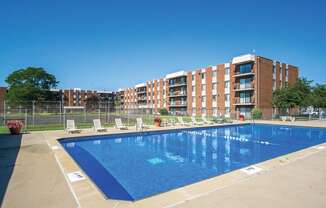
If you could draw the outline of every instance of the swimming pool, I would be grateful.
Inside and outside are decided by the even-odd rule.
[[[298,127],[293,126],[258,124],[246,124],[204,128],[197,128],[166,131],[87,137],[71,139],[61,139],[60,142],[66,150],[105,195],[109,199],[130,200],[137,200],[213,177],[266,160],[318,144],[326,142],[326,129],[320,128]]]

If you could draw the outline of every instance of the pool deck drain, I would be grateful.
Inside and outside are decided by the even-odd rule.
[[[251,166],[241,169],[242,171],[249,175],[257,174],[258,173],[262,171],[263,171],[263,169],[256,166]]]
[[[29,153],[27,148],[21,148],[16,163],[20,164],[28,162],[31,166],[31,170],[25,169],[22,165],[16,166],[7,189],[2,206],[3,207],[77,207],[130,208],[143,207],[154,208],[173,207],[177,208],[216,207],[326,207],[326,186],[325,182],[326,172],[325,162],[326,158],[325,144],[306,149],[266,161],[254,165],[264,169],[258,174],[248,175],[240,169],[235,171],[167,192],[135,202],[130,202],[106,199],[104,196],[65,151],[55,139],[65,137],[76,137],[94,135],[91,131],[85,131],[81,134],[67,136],[63,131],[54,131],[52,132],[36,132],[29,135],[22,135],[30,139],[23,140],[24,145],[36,145],[44,143],[45,137],[49,143],[49,152],[31,153],[38,157],[30,158],[22,155]],[[38,184],[42,177],[51,175],[54,173],[32,161],[40,157],[47,166],[53,164],[48,158],[53,155],[62,167],[64,177],[55,177],[62,183],[68,183],[81,206],[69,204],[67,199],[74,199],[67,191],[61,191],[57,194],[63,193],[61,198],[54,201],[49,199],[56,199],[49,185],[40,188]],[[64,180],[68,173],[79,171],[86,179],[74,182]],[[35,168],[49,173],[44,174],[31,185],[28,176],[35,174]],[[289,122],[268,122],[272,124],[285,124],[294,125]],[[133,131],[116,131],[112,129],[112,133],[124,133]],[[43,195],[48,197],[41,200],[36,200]],[[308,123],[301,123],[305,126],[315,126]],[[34,189],[32,198],[28,193]],[[44,200],[44,204],[35,205],[34,203],[42,203]],[[102,132],[95,135],[104,135]],[[59,145],[60,148],[51,148]],[[326,127],[326,123],[321,127]],[[49,157],[44,157],[45,153]]]
[[[67,176],[70,182],[73,182],[71,183],[83,180],[85,180],[85,178],[81,172],[79,171],[75,171],[77,172],[72,172],[67,174]]]

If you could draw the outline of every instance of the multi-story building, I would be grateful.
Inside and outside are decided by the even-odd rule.
[[[120,88],[115,94],[115,98],[114,100],[115,104],[115,108],[118,109],[123,109],[124,107],[124,89]]]
[[[159,108],[166,108],[171,114],[206,115],[214,115],[237,116],[241,114],[245,116],[250,116],[253,108],[257,107],[261,109],[265,118],[270,118],[273,112],[272,99],[273,91],[289,83],[291,84],[295,83],[298,77],[298,68],[292,65],[283,63],[252,54],[249,54],[232,58],[230,62],[225,63],[198,69],[193,71],[179,71],[174,73],[168,74],[163,78],[146,82],[146,84],[139,84],[132,88],[128,88],[125,92],[124,107],[127,109],[144,108],[153,109],[156,113]],[[147,101],[145,106],[145,100]]]
[[[86,106],[87,102],[87,101],[92,99],[96,102],[101,103],[103,107],[110,109],[114,109],[115,92],[103,91],[87,90],[83,90],[79,88],[75,88],[73,89],[66,89],[62,90],[54,89],[51,91],[56,91],[62,99],[63,103],[64,106],[71,107],[76,106],[74,107],[82,106]]]

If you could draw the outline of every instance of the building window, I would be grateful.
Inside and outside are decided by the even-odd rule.
[[[276,72],[276,68],[274,64],[273,66],[273,74],[277,73]]]
[[[192,96],[192,103],[195,103],[195,96]]]
[[[213,71],[212,73],[212,77],[216,77],[217,75],[217,71]]]
[[[239,72],[242,73],[250,73],[252,70],[252,63],[246,63],[248,64],[243,64],[239,66]]]
[[[205,79],[205,73],[201,73],[201,78],[204,79]]]
[[[212,85],[212,89],[215,90],[217,89],[217,83],[213,83]]]
[[[202,96],[202,102],[205,103],[206,101],[206,96]]]
[[[217,108],[214,107],[213,110],[213,115],[216,116],[217,116],[217,111],[218,113]]]
[[[225,68],[225,75],[229,75],[230,73],[230,68]]]
[[[226,95],[225,96],[225,102],[229,102],[230,100],[230,95],[228,94]]]
[[[202,108],[201,112],[202,110],[202,114],[206,114],[206,108]]]
[[[206,85],[204,83],[202,86],[202,91],[203,93],[206,89]]]
[[[192,81],[196,80],[195,79],[195,75],[193,73],[192,75]]]
[[[225,89],[229,89],[230,87],[230,83],[231,82],[227,81],[225,83]]]
[[[196,91],[195,90],[195,87],[193,85],[192,87],[192,92]]]
[[[212,99],[213,97],[213,102],[216,102],[217,101],[217,97],[218,96],[214,95],[213,95]]]
[[[273,80],[273,90],[276,90],[276,82],[277,81]]]

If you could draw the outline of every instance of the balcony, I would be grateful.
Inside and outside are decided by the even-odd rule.
[[[137,94],[146,94],[146,90],[139,90],[141,91],[137,91]]]
[[[177,92],[170,92],[169,97],[182,97],[187,96],[187,94],[184,90],[184,92],[180,91],[182,92],[179,91]]]
[[[170,102],[170,107],[187,107],[187,102],[185,101],[172,101],[174,102]]]
[[[234,91],[247,91],[254,90],[254,83],[248,83],[244,84],[236,83],[234,85]]]
[[[253,70],[248,70],[250,71],[239,72],[241,71],[235,71],[235,75],[234,73],[233,77],[240,77],[249,76],[253,76],[255,74]]]
[[[147,108],[147,105],[138,105],[138,108]]]
[[[234,100],[234,105],[240,106],[251,105],[255,105],[255,101],[254,97],[246,97],[239,99],[241,98],[237,97]]]
[[[136,98],[138,99],[136,100],[141,101],[147,101],[147,97],[145,96],[140,96]]]
[[[176,81],[178,82],[169,83],[169,88],[179,87],[183,86],[187,86],[187,82],[185,81]]]

